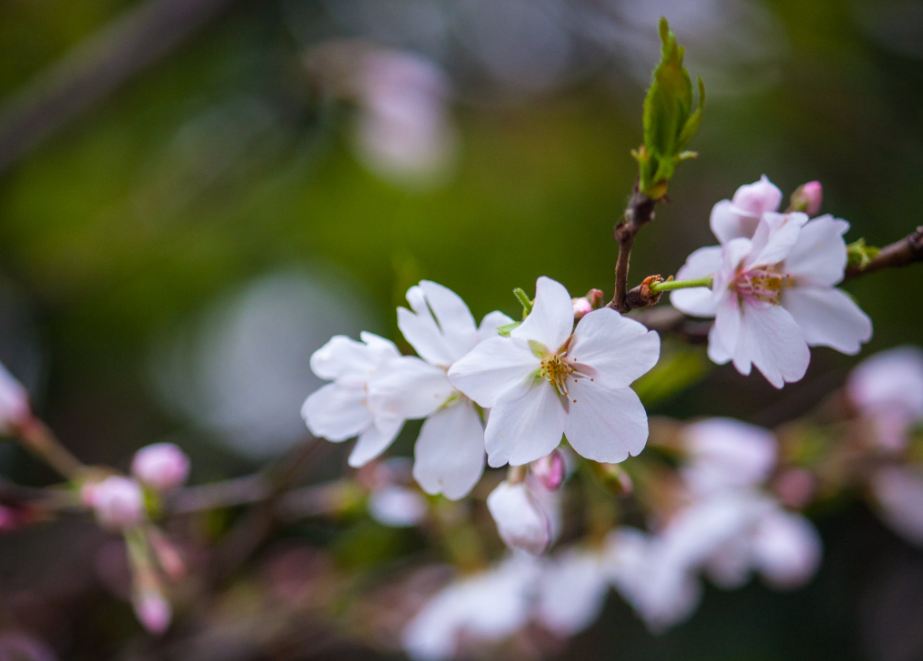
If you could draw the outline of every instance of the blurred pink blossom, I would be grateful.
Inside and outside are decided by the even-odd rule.
[[[188,478],[190,467],[189,458],[179,447],[171,443],[156,443],[140,449],[133,458],[131,469],[134,476],[139,480],[156,491],[163,493],[171,491],[183,485]]]
[[[137,525],[144,519],[144,498],[142,490],[138,483],[131,479],[118,476],[111,476],[97,483],[86,484],[82,489],[81,496],[84,504],[93,509],[100,524],[108,528],[116,530]]]

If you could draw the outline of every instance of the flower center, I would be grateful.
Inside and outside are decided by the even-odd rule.
[[[776,305],[780,304],[783,290],[793,286],[793,282],[790,276],[782,273],[779,266],[763,268],[756,268],[739,274],[731,286],[741,297],[763,301]]]
[[[540,376],[548,380],[555,388],[558,393],[562,395],[567,395],[566,383],[568,376],[575,371],[563,358],[563,354],[547,355],[541,362],[541,366],[539,372]]]

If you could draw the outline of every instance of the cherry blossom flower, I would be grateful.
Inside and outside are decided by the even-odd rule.
[[[403,418],[372,410],[369,400],[369,382],[383,364],[390,359],[401,357],[397,347],[391,342],[371,333],[362,332],[360,343],[344,336],[335,336],[311,356],[311,370],[318,376],[332,381],[309,396],[302,407],[302,415],[312,434],[334,442],[340,442],[358,435],[358,440],[349,457],[349,465],[356,467],[363,465],[383,452],[394,440],[405,422]]]
[[[533,555],[541,555],[549,548],[553,538],[552,514],[546,509],[550,503],[536,492],[543,489],[537,481],[514,483],[502,481],[487,498],[487,506],[497,526],[500,536],[510,549],[522,549]]]
[[[545,628],[561,637],[570,637],[590,626],[599,616],[603,608],[610,585],[608,580],[604,549],[597,549],[572,547],[559,554],[543,566],[536,606],[536,618]]]
[[[381,488],[373,490],[369,497],[367,506],[370,516],[382,525],[393,527],[411,527],[419,524],[425,519],[427,511],[426,501],[417,491],[398,485],[387,485]]]
[[[870,482],[871,490],[877,504],[880,516],[895,532],[912,544],[923,547],[923,474],[913,468],[897,466],[876,470]]]
[[[143,483],[158,492],[165,493],[182,486],[188,477],[190,465],[188,456],[177,446],[171,443],[156,443],[140,449],[135,455],[132,462],[132,474]]]
[[[458,389],[480,405],[491,409],[484,435],[490,466],[523,465],[544,456],[557,447],[564,433],[573,449],[580,455],[596,461],[616,463],[643,450],[648,434],[647,415],[639,399],[628,386],[655,365],[659,357],[659,336],[607,307],[585,315],[573,330],[573,309],[570,295],[560,283],[543,276],[537,282],[534,306],[528,317],[506,337],[497,337],[484,341],[449,369],[449,379]]]
[[[703,248],[692,253],[677,275],[677,279],[692,279],[713,275],[712,287],[680,290],[670,294],[673,305],[689,315],[716,318],[709,336],[709,357],[719,365],[732,361],[739,372],[748,376],[753,365],[777,388],[802,378],[810,360],[809,346],[828,346],[844,353],[855,354],[871,336],[871,321],[847,295],[834,287],[842,280],[846,262],[846,248],[842,236],[849,224],[826,215],[810,221],[804,213],[781,214],[766,212],[760,219],[752,239],[736,236],[720,247]]]
[[[494,643],[509,637],[527,625],[532,615],[532,589],[539,575],[539,565],[527,555],[515,555],[507,558],[495,566],[481,573],[459,579],[445,588],[429,601],[403,630],[403,645],[410,658],[421,661],[439,661],[456,657],[463,640],[483,644]]]
[[[916,347],[904,346],[881,352],[864,361],[852,371],[847,383],[848,396],[863,416],[871,420],[874,426],[877,441],[881,446],[898,451],[906,446],[909,433],[916,424],[923,423],[923,351]]]
[[[8,371],[4,366],[0,363],[0,434],[8,435],[13,433],[32,417],[28,395],[25,389]]]
[[[144,517],[144,497],[141,487],[135,480],[118,476],[111,476],[97,483],[87,484],[82,488],[81,495],[83,502],[93,509],[100,524],[115,531],[141,523]]]
[[[698,496],[729,488],[762,484],[769,476],[776,464],[778,451],[776,439],[768,430],[728,418],[712,418],[687,425],[682,432],[684,445],[689,455],[689,461],[681,470],[685,484]]]
[[[449,381],[446,370],[485,339],[498,337],[496,327],[513,323],[510,318],[499,312],[488,313],[478,327],[465,302],[452,291],[434,282],[423,281],[408,291],[407,298],[411,309],[398,308],[398,327],[420,357],[403,357],[387,361],[370,384],[370,401],[373,408],[389,416],[405,418],[426,418],[415,445],[413,476],[426,492],[432,494],[442,493],[451,500],[465,496],[482,476],[484,464],[484,427],[474,403]]]
[[[736,192],[731,200],[724,200],[716,204],[711,212],[710,225],[714,234],[721,244],[726,244],[736,237],[752,238],[764,213],[778,211],[783,197],[782,193],[764,174],[759,181],[752,184],[741,186]]]

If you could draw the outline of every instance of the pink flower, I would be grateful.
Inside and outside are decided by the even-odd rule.
[[[135,454],[132,464],[132,473],[139,480],[156,491],[163,493],[169,492],[184,484],[189,474],[190,464],[187,455],[177,446],[171,443],[157,443],[142,448]]]
[[[136,595],[133,600],[135,611],[139,621],[148,632],[157,635],[164,633],[169,626],[172,616],[172,609],[169,603],[159,591],[149,590]]]
[[[97,483],[88,484],[83,487],[81,494],[84,503],[93,509],[100,524],[107,528],[118,530],[140,524],[144,517],[144,498],[142,490],[138,483],[131,479],[118,476],[111,476]]]
[[[31,411],[27,392],[23,387],[7,370],[4,366],[0,363],[0,434],[8,435],[12,434],[31,418]]]
[[[716,318],[709,336],[709,357],[719,365],[731,361],[740,373],[748,375],[753,365],[777,388],[802,378],[810,360],[809,346],[828,346],[844,353],[855,354],[872,335],[871,321],[847,295],[834,287],[842,280],[846,263],[846,247],[842,236],[849,228],[848,222],[825,216],[809,221],[805,214],[796,212],[787,214],[763,213],[752,239],[742,237],[732,238],[722,246],[703,248],[692,253],[676,276],[680,280],[713,276],[712,288],[682,289],[671,294],[672,304],[686,314]]]
[[[872,493],[877,503],[881,518],[897,533],[909,542],[917,546],[923,547],[923,475],[920,471],[906,467],[893,467],[877,470],[871,480]]]
[[[508,547],[512,549],[522,549],[533,555],[542,555],[552,543],[552,519],[543,506],[542,502],[532,493],[532,488],[524,482],[515,484],[504,481],[487,497],[487,506],[497,526],[499,534]]]
[[[778,211],[782,198],[782,192],[764,176],[757,182],[739,187],[732,200],[724,200],[716,204],[711,212],[710,225],[719,242],[723,244],[740,237],[751,238],[754,234],[763,214]]]
[[[778,451],[776,439],[768,430],[731,419],[723,418],[713,418],[687,425],[683,431],[684,444],[690,457],[689,463],[682,469],[683,479],[694,493],[702,495],[730,488],[759,485],[767,479],[776,464]]]

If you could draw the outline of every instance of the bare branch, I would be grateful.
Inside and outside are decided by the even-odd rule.
[[[869,261],[863,268],[859,265],[851,265],[847,267],[844,279],[851,279],[866,274],[885,269],[904,267],[916,262],[923,262],[923,226],[920,227],[903,239],[881,249],[876,257]]]
[[[642,227],[654,219],[654,209],[658,201],[645,195],[640,192],[636,183],[630,200],[625,212],[625,219],[616,226],[614,233],[619,249],[615,273],[614,297],[607,307],[613,308],[622,313],[628,312],[631,308],[628,299],[627,281],[629,268],[630,253],[637,233]]]

